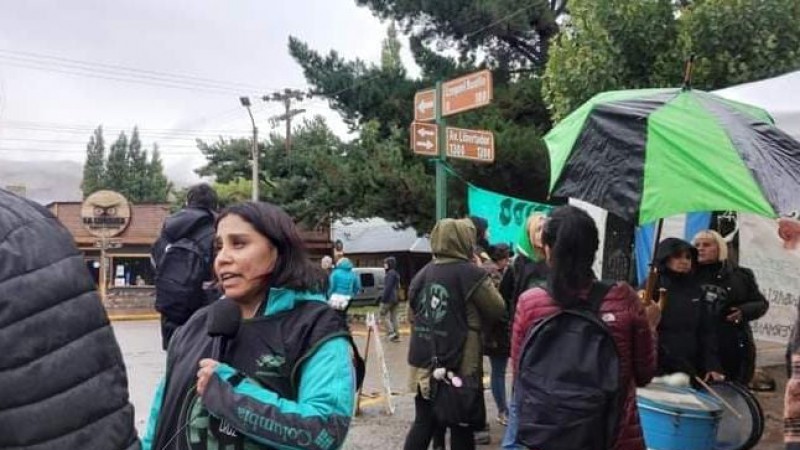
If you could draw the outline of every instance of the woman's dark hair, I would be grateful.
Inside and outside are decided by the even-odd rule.
[[[577,301],[577,294],[581,290],[589,287],[594,277],[592,267],[598,247],[598,232],[595,222],[584,210],[569,205],[556,208],[550,216],[543,231],[543,244],[549,248],[550,272],[548,278],[548,287],[553,298],[564,307],[569,307]]]
[[[306,247],[291,217],[281,208],[273,204],[265,202],[245,202],[225,208],[218,217],[216,224],[228,215],[237,215],[250,224],[259,233],[267,238],[278,251],[278,257],[270,281],[271,287],[286,288],[301,291],[319,291],[323,285],[325,276],[322,270],[310,261]]]
[[[390,270],[395,269],[396,269],[397,262],[395,257],[391,256],[390,256],[386,258],[385,258],[384,262]]]

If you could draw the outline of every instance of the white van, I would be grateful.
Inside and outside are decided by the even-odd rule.
[[[385,271],[383,267],[354,267],[353,271],[359,278],[361,285],[361,291],[351,301],[351,305],[378,305],[384,289]]]

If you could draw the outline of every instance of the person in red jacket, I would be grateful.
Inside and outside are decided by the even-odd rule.
[[[554,211],[544,228],[543,237],[545,259],[550,268],[546,289],[534,288],[526,291],[520,296],[513,323],[511,355],[515,371],[519,360],[522,343],[529,330],[539,321],[557,312],[563,307],[559,299],[570,299],[587,300],[590,285],[595,279],[592,268],[598,245],[598,233],[595,223],[586,212],[573,206],[561,206]],[[654,303],[644,308],[635,290],[625,282],[618,282],[605,296],[600,308],[600,316],[608,326],[618,349],[621,366],[621,384],[625,390],[623,408],[614,450],[644,450],[645,446],[636,404],[636,386],[647,386],[657,371],[657,343],[656,328],[660,319],[660,311]]]

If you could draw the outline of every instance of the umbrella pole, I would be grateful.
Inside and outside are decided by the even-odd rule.
[[[655,256],[662,232],[663,226],[663,219],[659,219],[656,226],[656,231],[653,242],[651,258],[647,280],[644,291],[642,295],[642,302],[648,307],[654,300],[658,277],[658,272],[656,266]]]

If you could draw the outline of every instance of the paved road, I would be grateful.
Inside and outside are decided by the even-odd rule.
[[[383,391],[380,370],[373,341],[367,363],[367,376],[363,390],[362,415],[354,419],[345,449],[362,450],[381,448],[390,449],[402,448],[402,444],[414,415],[413,396],[408,393],[407,382],[408,369],[406,364],[407,346],[407,337],[400,343],[392,343],[382,339],[396,407],[395,415],[390,416],[385,413],[385,399],[378,396]],[[165,355],[160,346],[160,330],[158,321],[113,322],[115,333],[122,349],[128,372],[131,400],[135,408],[136,425],[140,434],[144,434],[151,401],[157,385],[164,372]],[[366,341],[365,333],[355,331],[355,341],[363,353]],[[499,440],[503,428],[494,423],[491,430],[495,444]],[[496,410],[487,390],[487,406],[490,418],[495,416]]]
[[[414,415],[413,396],[408,392],[407,381],[408,371],[406,361],[407,335],[400,344],[383,341],[396,410],[394,416],[385,414],[385,399],[379,396],[382,391],[381,373],[373,342],[367,364],[367,378],[362,392],[368,397],[362,397],[362,414],[354,419],[345,449],[353,450],[390,449],[402,448],[403,441]],[[122,350],[128,371],[131,399],[136,409],[136,425],[140,433],[144,433],[151,400],[156,386],[164,371],[165,354],[160,347],[160,329],[157,321],[133,321],[129,322],[114,322],[114,329]],[[782,392],[786,374],[779,366],[769,371],[779,382],[778,392],[759,395],[767,420],[767,432],[757,448],[765,450],[776,450],[782,448],[781,437]],[[783,346],[759,343],[759,363],[770,365],[782,362]],[[497,448],[503,428],[493,422],[491,428],[493,444],[481,448]],[[486,401],[488,417],[495,418],[496,410],[491,395],[486,391]],[[356,341],[363,354],[365,346],[365,333],[355,331]]]

